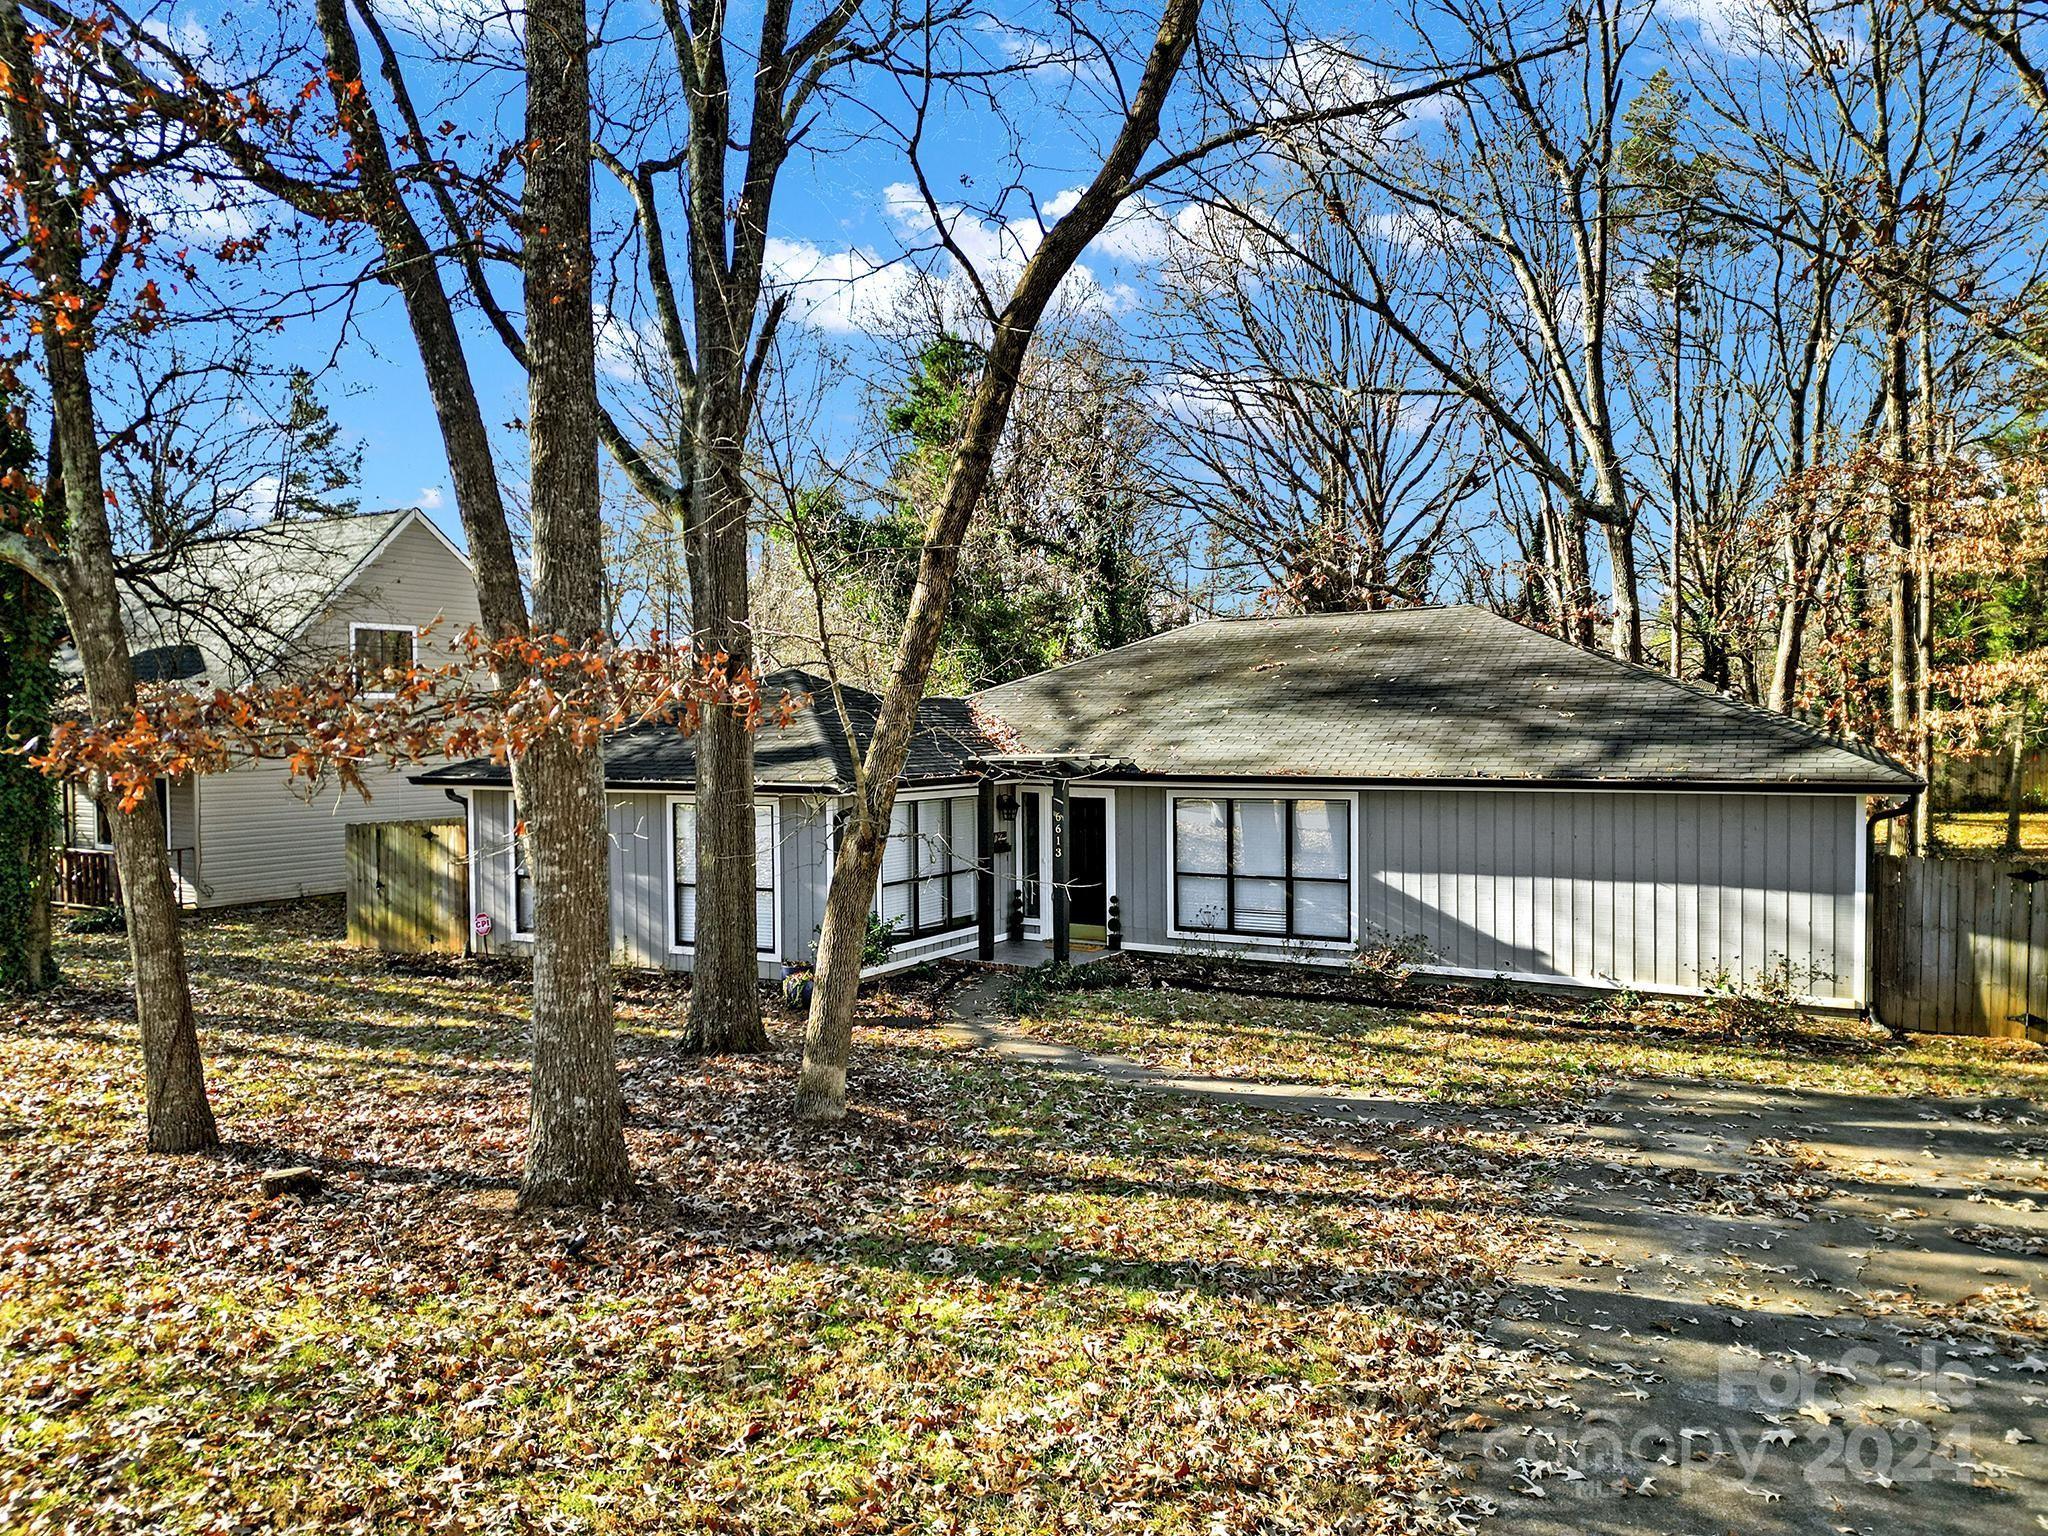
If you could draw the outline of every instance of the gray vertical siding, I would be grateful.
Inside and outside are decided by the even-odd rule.
[[[1847,1005],[1864,1001],[1858,875],[1861,829],[1858,798],[1848,795],[1422,790],[1367,790],[1359,793],[1355,908],[1365,937],[1419,938],[1439,969],[1676,991],[1698,989],[1723,974],[1750,982],[1783,963],[1810,977],[1812,996]],[[1174,948],[1169,928],[1170,797],[1193,792],[1141,786],[1118,789],[1118,879],[1127,943]],[[1320,792],[1305,783],[1262,791],[1300,796]],[[1204,938],[1207,949],[1232,942]]]
[[[783,797],[780,802],[778,865],[778,904],[783,929],[779,950],[786,961],[814,960],[817,931],[822,922],[831,862],[831,820],[837,801],[824,798]]]
[[[1435,969],[1668,991],[1699,989],[1723,974],[1751,982],[1782,963],[1810,973],[1813,996],[1850,1005],[1864,999],[1858,873],[1862,821],[1856,796],[1544,791],[1370,790],[1357,793],[1354,906],[1363,936],[1418,939]],[[667,796],[617,792],[611,800],[613,924],[621,963],[686,970],[688,957],[668,949]],[[1170,798],[1199,791],[1127,784],[1114,790],[1116,890],[1127,943],[1137,947],[1229,946],[1228,939],[1177,940],[1170,932]],[[781,957],[810,958],[830,871],[830,800],[781,799],[778,864]],[[474,884],[477,905],[499,923],[486,949],[510,950],[510,796],[485,790],[475,795]],[[961,939],[904,945],[899,961],[960,948]],[[999,859],[998,924],[1006,920],[1014,867]],[[1351,794],[1300,784],[1240,794]]]
[[[1662,989],[1698,989],[1722,974],[1750,982],[1788,963],[1817,997],[1860,1002],[1863,993],[1857,877],[1861,824],[1855,796],[1536,792],[1374,791],[1361,796],[1359,912],[1367,933],[1420,938],[1441,966],[1462,970]]]
[[[689,970],[689,954],[673,951],[669,943],[668,796],[658,792],[614,792],[609,796],[608,817],[614,959],[622,965],[677,970]],[[778,959],[764,959],[760,972],[767,978],[779,974],[782,959],[810,959],[828,875],[829,802],[782,796],[778,802]],[[475,910],[492,916],[495,931],[477,944],[486,953],[524,953],[529,946],[511,938],[513,903],[511,876],[512,802],[509,791],[481,790],[473,794],[472,898]]]
[[[1167,943],[1171,858],[1168,842],[1170,823],[1167,790],[1148,786],[1119,786],[1115,793],[1115,814],[1117,899],[1126,943]]]

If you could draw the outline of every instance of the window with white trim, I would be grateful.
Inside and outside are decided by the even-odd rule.
[[[681,949],[695,947],[697,911],[697,862],[696,817],[694,802],[676,802],[671,805],[673,888],[671,918],[671,946]],[[773,803],[755,803],[755,893],[758,952],[775,952],[775,878],[776,848]]]
[[[1173,832],[1176,928],[1184,932],[1211,932],[1241,936],[1343,942],[1351,937],[1350,864],[1352,803],[1343,799],[1272,799],[1198,796],[1175,798]]]
[[[974,924],[977,918],[978,816],[975,795],[938,799],[900,800],[893,807],[874,911],[903,940],[941,934]]]
[[[350,637],[351,665],[358,686],[368,691],[386,680],[386,673],[410,669],[416,660],[417,632],[413,627],[352,624]]]
[[[117,809],[110,811],[107,805],[74,784],[66,784],[63,791],[64,806],[65,846],[75,849],[111,851],[114,846],[114,817],[123,813]],[[154,786],[154,798],[168,838],[172,835],[168,780],[159,779]]]
[[[530,936],[535,933],[534,896],[534,883],[528,861],[524,835],[515,830],[512,842],[513,931],[515,936]]]

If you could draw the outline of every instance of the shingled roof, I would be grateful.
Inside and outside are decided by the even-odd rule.
[[[400,509],[322,518],[279,519],[205,537],[161,553],[125,553],[118,557],[123,570],[119,586],[123,618],[138,676],[142,681],[231,686],[303,659],[298,647],[307,628],[390,541],[415,520],[447,544],[447,539],[418,509]],[[66,646],[58,670],[75,680],[82,675],[75,651]]]
[[[848,792],[855,782],[853,757],[826,679],[798,669],[784,669],[765,677],[768,695],[810,696],[810,702],[786,727],[765,726],[755,738],[755,783],[763,790]],[[965,699],[932,699],[924,702],[903,777],[906,783],[955,783],[971,778],[968,761],[993,750],[993,743],[976,728]],[[686,789],[695,783],[694,743],[669,726],[649,725],[616,734],[605,742],[606,781],[612,787]],[[421,783],[509,783],[506,767],[480,759],[453,764],[414,776]],[[879,703],[877,695],[849,687],[843,692],[856,737],[863,747],[870,738]]]
[[[1920,779],[1882,754],[1836,739],[1800,721],[1672,680],[1657,671],[1584,650],[1480,608],[1455,606],[1322,616],[1216,620],[1184,628],[973,695],[974,712],[1015,752],[1080,754],[1129,761],[1136,776],[1206,778],[1310,778],[1350,782],[1820,787],[1871,792],[1909,792]]]

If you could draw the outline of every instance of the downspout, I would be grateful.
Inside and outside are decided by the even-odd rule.
[[[1879,925],[1876,920],[1876,881],[1867,878],[1864,896],[1866,931],[1872,936],[1865,955],[1866,974],[1864,980],[1866,995],[1864,1015],[1867,1020],[1895,1035],[1902,1032],[1893,1029],[1878,1013],[1876,980]],[[1909,795],[1888,808],[1869,810],[1866,815],[1865,870],[1875,874],[1877,853],[1877,829],[1881,823],[1897,819],[1911,813],[1918,796]]]

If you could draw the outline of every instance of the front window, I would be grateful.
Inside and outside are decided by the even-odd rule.
[[[901,940],[948,932],[974,923],[977,916],[978,823],[976,797],[899,801],[892,811],[875,911]]]
[[[697,900],[697,858],[696,815],[694,803],[681,802],[672,804],[673,873],[672,946],[681,949],[693,948],[696,940]],[[775,918],[774,879],[776,854],[773,804],[755,804],[755,894],[758,952],[771,954],[775,948]]]
[[[351,665],[357,684],[367,690],[374,690],[384,683],[391,672],[402,672],[411,668],[416,658],[416,631],[410,627],[355,625],[351,627]]]
[[[1180,931],[1328,941],[1350,939],[1350,801],[1333,799],[1269,799],[1193,797],[1174,801],[1174,861],[1176,925]]]

